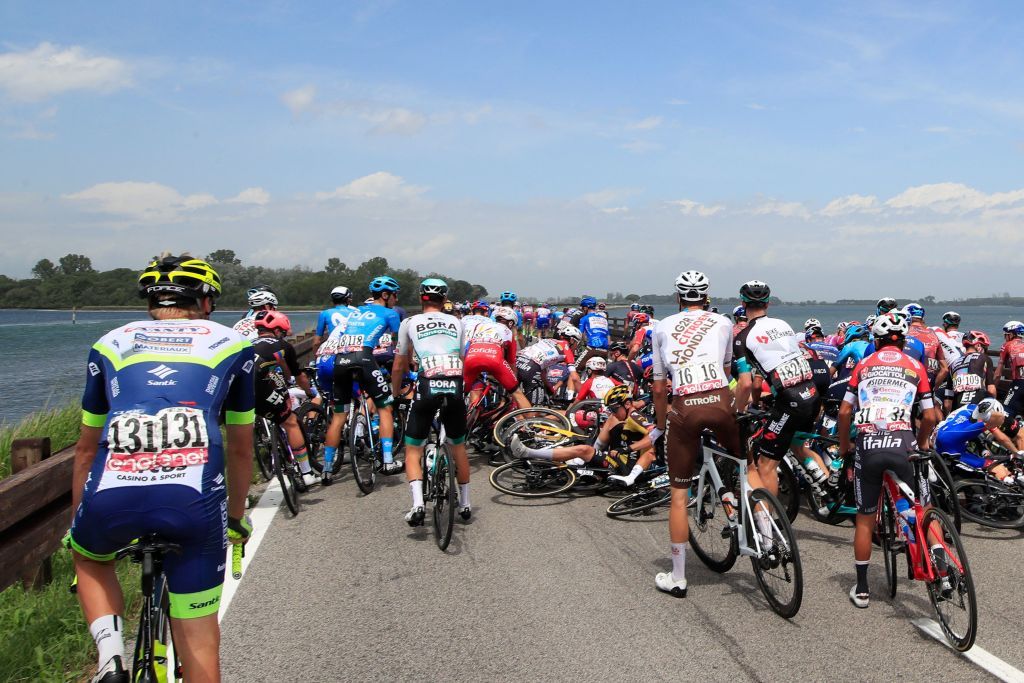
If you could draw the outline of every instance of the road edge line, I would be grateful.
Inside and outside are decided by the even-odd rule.
[[[910,620],[916,627],[942,644],[957,654],[965,658],[994,676],[1007,683],[1024,683],[1024,673],[1010,664],[999,658],[977,645],[965,652],[958,652],[947,642],[939,624],[932,619],[924,618]]]
[[[253,526],[253,532],[245,547],[245,555],[242,560],[242,577],[237,580],[232,577],[230,572],[231,554],[231,547],[229,543],[226,561],[225,582],[222,592],[218,620],[222,622],[250,563],[254,558],[261,543],[283,501],[283,495],[278,481],[275,477],[270,483],[254,507],[250,509],[248,513]]]

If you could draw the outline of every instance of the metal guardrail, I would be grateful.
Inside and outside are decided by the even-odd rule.
[[[11,450],[12,475],[0,481],[0,591],[21,579],[24,586],[38,588],[50,581],[49,557],[59,549],[60,542],[71,521],[71,493],[74,458],[74,446],[51,455],[50,438],[15,439]],[[313,334],[310,330],[290,339],[301,362],[312,353]]]

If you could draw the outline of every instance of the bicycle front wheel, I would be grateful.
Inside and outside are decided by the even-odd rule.
[[[507,444],[511,443],[512,437],[516,435],[527,448],[554,448],[570,444],[576,437],[565,432],[570,432],[561,423],[553,420],[546,416],[540,417],[529,417],[505,426],[502,438],[503,443]],[[516,459],[509,446],[502,446],[502,453],[507,463]]]
[[[933,455],[924,466],[930,467],[934,477],[929,476],[929,488],[933,505],[945,512],[950,518],[958,532],[962,529],[962,518],[960,506],[958,501],[954,479],[946,463],[940,455]]]
[[[666,486],[654,488],[648,488],[628,495],[613,502],[607,509],[607,516],[614,518],[632,515],[645,515],[660,507],[669,505],[671,496],[670,488]]]
[[[458,491],[455,473],[455,468],[447,447],[443,445],[437,452],[436,470],[432,482],[433,518],[436,542],[439,548],[443,551],[447,549],[453,533],[455,513]]]
[[[790,522],[794,522],[799,512],[801,497],[800,481],[789,463],[784,459],[779,462],[777,469],[779,493],[777,498],[782,505]]]
[[[969,520],[985,526],[996,528],[1011,529],[1024,526],[1024,495],[999,482],[988,479],[979,479],[975,480],[963,480],[956,483],[955,488],[956,497],[963,516]]]
[[[264,480],[269,482],[274,477],[274,473],[271,452],[271,440],[268,435],[266,425],[259,417],[254,424],[254,449],[255,457],[261,474]]]
[[[305,436],[310,465],[318,473],[323,472],[322,449],[324,443],[329,420],[328,421],[326,410],[323,406],[308,401],[301,404],[294,412]]]
[[[727,513],[710,478],[706,477],[696,494],[696,501],[688,510],[690,537],[690,544],[698,558],[713,571],[724,573],[733,567],[738,555],[738,544]],[[730,514],[735,514],[739,511],[733,509]]]
[[[926,583],[930,600],[944,634],[952,647],[961,652],[971,649],[975,641],[977,628],[977,604],[973,577],[959,536],[948,515],[935,508],[928,508],[924,514],[923,527],[928,535],[929,554],[928,559],[938,579]]]
[[[770,606],[776,613],[785,618],[791,618],[797,614],[802,602],[803,585],[802,566],[794,532],[784,509],[778,499],[765,489],[756,489],[750,493],[748,500],[749,510],[744,519],[751,544],[759,551],[751,559],[753,570],[759,586]]]
[[[272,435],[272,444],[271,449],[274,473],[280,485],[285,503],[292,515],[296,516],[299,511],[298,491],[295,480],[284,452],[285,446],[281,442],[275,425]]]
[[[545,419],[551,424],[557,425],[561,430],[572,431],[571,424],[566,416],[554,410],[540,407],[532,407],[512,411],[501,417],[495,424],[493,430],[493,439],[500,447],[504,448],[508,445],[512,431],[519,422],[527,418]]]
[[[491,471],[489,479],[492,486],[503,493],[521,497],[542,497],[555,495],[569,489],[575,484],[576,476],[571,468],[545,460],[532,460],[526,459],[503,464]]]

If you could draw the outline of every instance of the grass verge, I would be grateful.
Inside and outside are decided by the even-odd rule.
[[[51,449],[54,453],[75,443],[78,437],[81,423],[81,408],[73,403],[64,407],[32,413],[15,425],[0,427],[0,479],[11,475],[10,449],[12,441],[18,438],[43,437],[47,436],[51,437]]]

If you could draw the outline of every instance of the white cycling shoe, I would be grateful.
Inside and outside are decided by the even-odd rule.
[[[425,510],[424,506],[413,506],[408,513],[404,517],[409,526],[412,527],[422,526],[425,518]]]
[[[129,674],[122,664],[122,657],[116,655],[110,658],[91,680],[94,683],[128,683],[130,679]]]
[[[856,607],[861,609],[868,608],[870,603],[869,594],[867,593],[858,593],[856,583],[851,589],[849,595],[850,600]]]
[[[306,473],[302,473],[301,478],[303,483],[307,488],[311,487],[319,481],[319,477],[313,472],[308,472]]]
[[[674,579],[671,572],[662,572],[655,575],[655,583],[657,588],[662,591],[668,593],[677,598],[684,598],[687,594],[687,582],[685,578],[678,580]]]
[[[609,481],[623,487],[629,487],[633,485],[635,481],[635,478],[632,478],[628,475],[611,475],[607,477]]]

